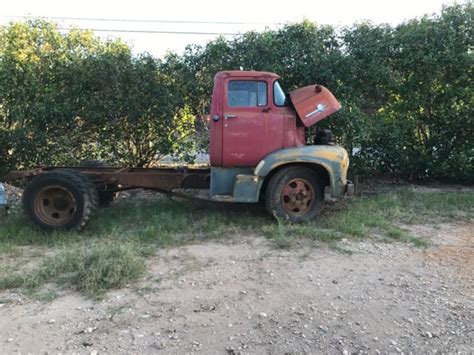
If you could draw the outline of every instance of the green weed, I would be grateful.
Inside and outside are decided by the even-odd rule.
[[[47,258],[34,270],[23,270],[19,272],[12,272],[0,277],[0,289],[23,288],[31,290],[50,282],[55,282],[60,285],[70,286],[91,296],[100,296],[106,290],[123,286],[127,283],[133,281],[144,273],[145,267],[144,259],[136,249],[129,245],[120,245],[108,243],[97,244],[85,245],[60,251],[57,255]]]

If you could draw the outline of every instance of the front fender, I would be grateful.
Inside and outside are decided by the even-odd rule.
[[[339,146],[323,145],[312,145],[282,149],[271,153],[259,162],[254,171],[254,175],[264,178],[275,169],[284,165],[296,163],[300,163],[320,165],[328,172],[330,182],[331,196],[336,197],[343,195],[347,184],[346,176],[349,163],[348,155],[345,149]]]

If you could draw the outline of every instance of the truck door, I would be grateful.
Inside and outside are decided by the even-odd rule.
[[[265,115],[268,115],[269,110],[268,83],[264,80],[257,80],[234,78],[225,79],[223,111],[223,167],[251,167],[257,165],[263,156],[265,148],[266,122]]]

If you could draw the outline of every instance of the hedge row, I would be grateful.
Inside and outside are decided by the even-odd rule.
[[[365,22],[342,28],[322,26],[306,21],[259,33],[249,32],[230,40],[219,38],[203,46],[190,45],[182,55],[171,53],[160,59],[145,54],[133,57],[129,47],[120,41],[101,41],[89,31],[73,30],[65,34],[60,32],[56,24],[43,21],[16,22],[0,28],[0,171],[42,164],[68,164],[87,158],[111,160],[118,164],[148,166],[159,156],[171,154],[187,159],[206,146],[206,131],[196,118],[209,112],[213,76],[217,71],[229,69],[264,70],[279,73],[287,90],[315,83],[329,87],[342,102],[344,109],[321,125],[332,129],[340,143],[349,150],[360,148],[352,160],[353,171],[360,173],[388,173],[408,178],[429,179],[468,183],[474,182],[473,48],[474,44],[473,8],[471,2],[445,7],[440,13],[404,22],[398,26],[380,25]]]

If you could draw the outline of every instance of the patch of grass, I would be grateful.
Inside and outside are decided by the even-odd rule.
[[[339,244],[334,243],[330,245],[332,249],[337,251],[343,254],[350,255],[348,256],[353,255],[353,251],[351,250],[340,246]]]
[[[402,224],[426,223],[456,221],[468,221],[474,219],[474,192],[421,192],[408,189],[394,191],[372,196],[359,197],[351,200],[329,206],[313,224],[318,228],[324,228],[342,233],[345,237],[363,238],[375,231],[387,239],[410,242],[418,246],[426,245],[426,243],[413,235],[407,230],[398,226]]]
[[[135,292],[139,295],[143,297],[145,295],[152,293],[156,293],[161,289],[158,287],[143,287],[135,289]]]
[[[91,296],[99,296],[109,289],[123,286],[127,283],[133,281],[144,273],[145,267],[144,259],[139,252],[129,245],[118,245],[107,243],[99,244],[85,245],[71,249],[63,250],[56,255],[45,259],[37,269],[26,272],[13,272],[0,277],[0,289],[20,288],[35,289],[49,282],[55,282],[60,285],[70,286]]]
[[[38,301],[43,302],[45,303],[50,302],[57,298],[58,298],[59,295],[57,291],[53,289],[43,289],[36,292],[33,291],[32,294]]]
[[[450,192],[419,191],[406,187],[374,195],[342,200],[333,204],[326,204],[319,218],[309,224],[295,225],[275,222],[261,205],[231,204],[217,204],[194,201],[184,201],[177,203],[168,199],[132,201],[101,210],[84,232],[64,232],[44,233],[30,227],[23,215],[16,213],[0,220],[0,255],[28,260],[29,256],[24,247],[40,247],[50,252],[27,270],[20,267],[13,271],[11,267],[0,266],[0,289],[13,288],[35,289],[50,282],[75,288],[89,295],[100,295],[108,289],[121,286],[138,278],[144,271],[144,261],[146,257],[155,253],[157,249],[212,239],[224,240],[236,235],[263,235],[280,248],[289,248],[297,241],[324,242],[336,247],[340,239],[378,238],[387,241],[409,242],[416,246],[423,246],[427,243],[399,226],[403,225],[453,221],[471,221],[474,216],[474,191]]]

